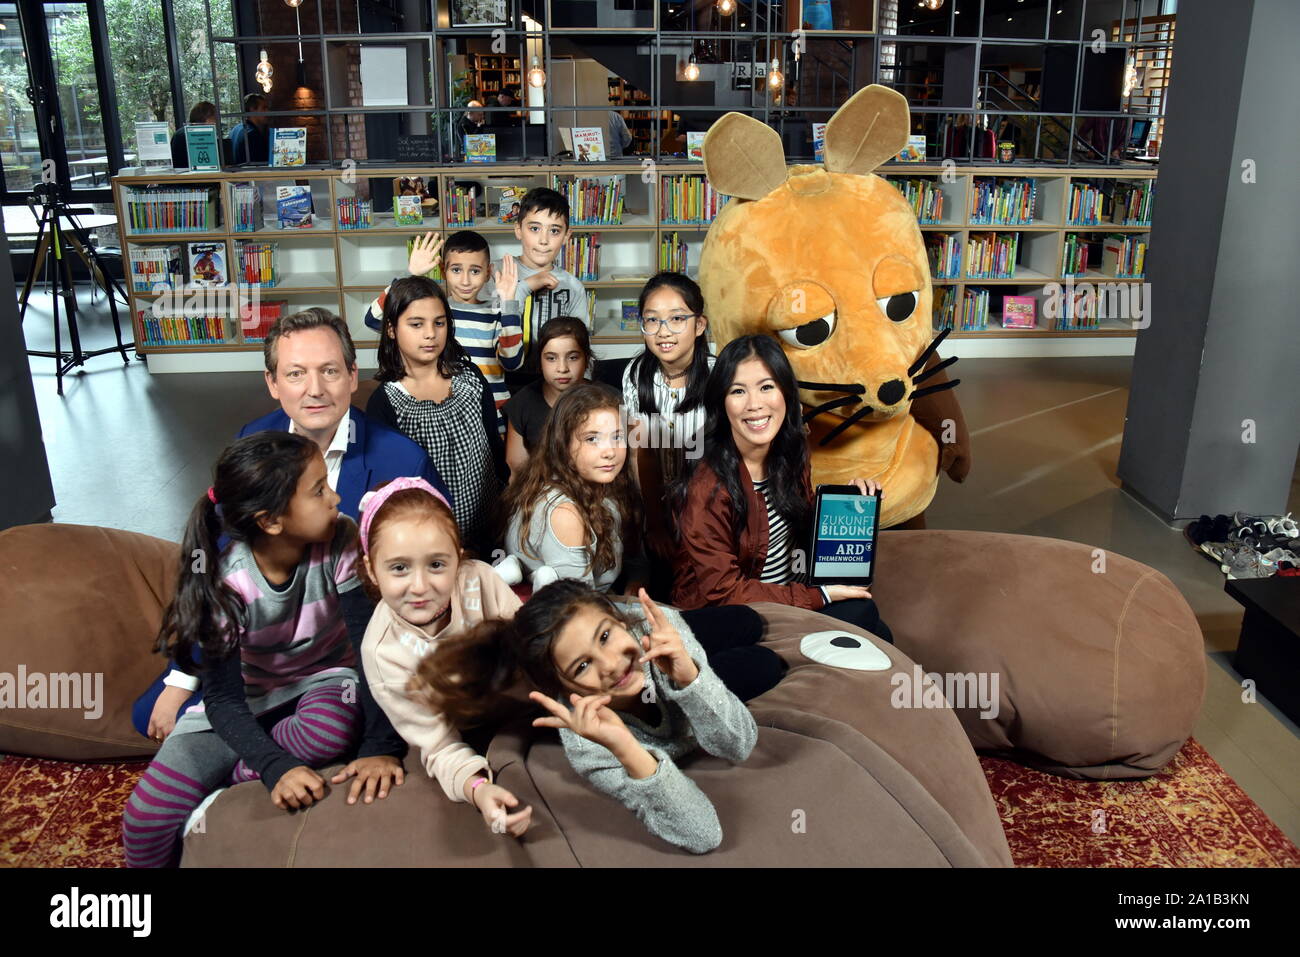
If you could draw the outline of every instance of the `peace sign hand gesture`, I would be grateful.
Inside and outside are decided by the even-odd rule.
[[[424,276],[432,270],[439,262],[439,253],[443,244],[443,238],[435,232],[429,232],[422,236],[418,236],[414,239],[408,262],[408,270],[412,276]]]
[[[621,719],[608,705],[612,699],[610,695],[596,695],[582,696],[574,693],[569,696],[574,707],[571,711],[544,694],[534,691],[528,696],[548,710],[552,716],[534,719],[533,727],[568,728],[576,734],[603,746],[615,754],[637,747],[635,739]]]
[[[647,622],[651,628],[651,632],[641,640],[646,653],[641,657],[640,662],[651,661],[680,688],[688,686],[699,675],[699,669],[686,650],[680,634],[642,588],[638,595]]]

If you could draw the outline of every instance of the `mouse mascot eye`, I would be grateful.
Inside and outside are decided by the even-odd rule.
[[[878,299],[877,304],[883,313],[891,320],[895,322],[903,322],[912,317],[916,310],[919,300],[918,294],[914,292],[909,292]]]
[[[748,334],[769,335],[778,342],[795,372],[810,449],[813,484],[846,484],[855,478],[875,479],[885,490],[880,525],[889,527],[920,520],[937,490],[940,471],[961,482],[969,470],[969,436],[946,369],[956,358],[941,359],[937,351],[947,333],[933,330],[930,264],[916,215],[902,193],[874,171],[905,148],[912,125],[905,97],[885,87],[871,84],[855,93],[826,123],[823,164],[787,165],[780,135],[765,123],[739,113],[726,113],[706,134],[702,157],[711,187],[729,197],[710,226],[700,253],[699,277],[716,349]]]
[[[777,334],[780,339],[787,344],[797,349],[807,349],[821,344],[830,338],[835,329],[836,321],[836,314],[833,310],[817,319],[790,329],[779,330]]]

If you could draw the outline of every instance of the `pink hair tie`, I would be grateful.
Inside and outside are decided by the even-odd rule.
[[[408,489],[421,489],[451,508],[450,503],[446,497],[421,477],[400,477],[391,481],[380,489],[365,493],[360,500],[361,519],[360,524],[360,536],[363,554],[368,555],[369,547],[370,528],[374,517],[386,501],[396,492]]]
[[[207,496],[209,500],[213,505],[217,504],[217,500],[215,492],[214,487],[210,486],[207,491]]]

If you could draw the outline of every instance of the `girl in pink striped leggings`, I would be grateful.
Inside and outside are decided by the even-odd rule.
[[[182,716],[127,801],[122,831],[128,867],[159,867],[175,863],[183,824],[209,793],[229,784],[260,779],[279,808],[303,808],[324,797],[325,781],[313,770],[339,759],[352,745],[361,725],[353,651],[340,609],[340,595],[357,588],[357,526],[337,510],[338,496],[329,488],[324,460],[316,445],[301,435],[263,431],[236,441],[218,460],[214,484],[196,504],[185,531],[179,582],[161,625],[159,643],[179,665],[192,672],[194,648],[202,651],[205,700]],[[224,532],[231,544],[219,554],[218,541]]]

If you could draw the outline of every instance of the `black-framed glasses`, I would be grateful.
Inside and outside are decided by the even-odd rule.
[[[656,317],[640,318],[640,328],[646,335],[653,335],[658,333],[662,324],[672,333],[680,333],[686,330],[691,321],[697,318],[698,314],[678,314],[662,319]]]

